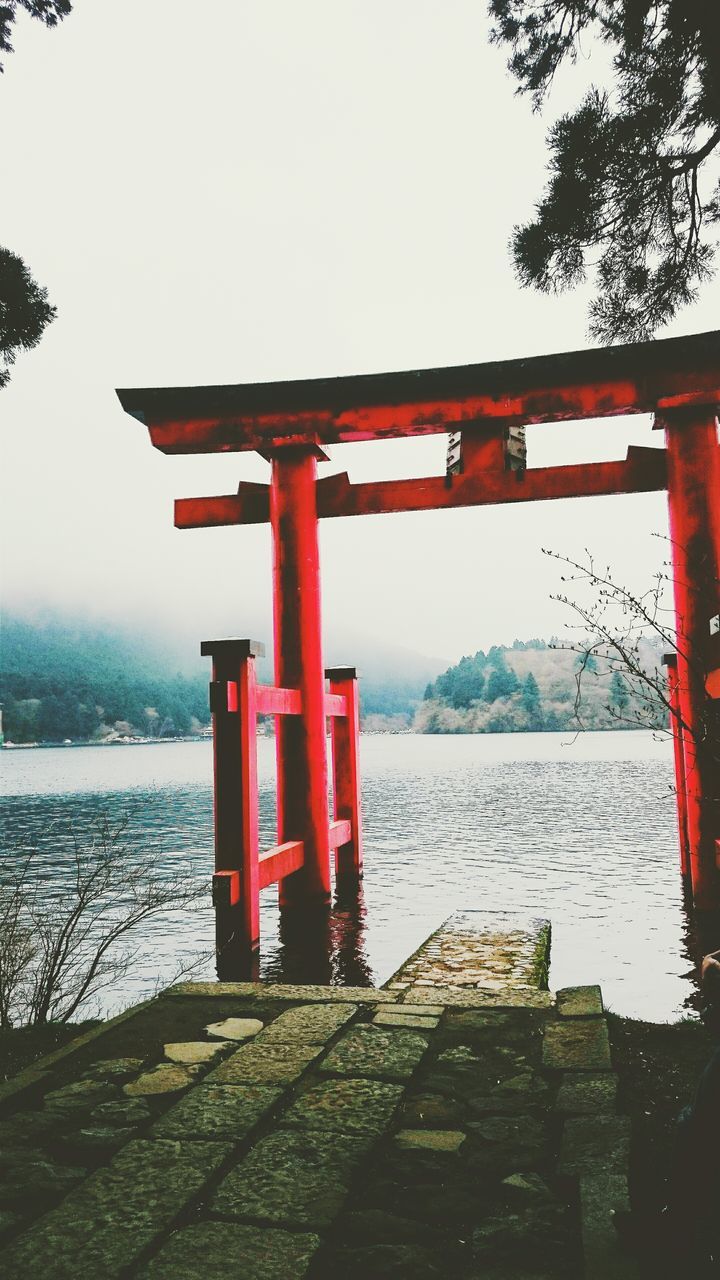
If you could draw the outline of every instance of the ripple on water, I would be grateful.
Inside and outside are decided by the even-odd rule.
[[[363,736],[362,744],[365,863],[364,903],[332,914],[330,959],[309,955],[306,942],[281,932],[274,889],[262,893],[263,975],[292,979],[326,963],[325,979],[383,982],[448,914],[460,908],[517,909],[552,918],[552,985],[601,981],[607,1004],[619,1012],[663,1021],[680,1015],[693,995],[678,867],[670,744],[645,733],[603,733],[570,737],[557,734],[460,736]],[[87,834],[103,813],[114,823],[128,818],[127,839],[132,848],[154,848],[163,866],[202,879],[212,870],[211,747],[205,742],[109,748],[53,749],[3,753],[7,848],[33,847],[50,885],[60,886],[69,875],[68,830]],[[122,1005],[174,971],[178,954],[207,952],[213,933],[212,913],[207,909],[157,922],[145,937],[145,962],[115,1003]],[[274,742],[259,739],[261,843],[274,843]]]

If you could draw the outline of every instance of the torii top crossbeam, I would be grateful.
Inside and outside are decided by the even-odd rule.
[[[500,419],[505,423],[536,423],[640,413],[691,404],[720,403],[720,330],[674,339],[479,364],[377,374],[219,386],[118,390],[123,409],[148,427],[153,445],[167,454],[210,453],[267,449],[277,442],[341,443],[448,432],[462,425]]]

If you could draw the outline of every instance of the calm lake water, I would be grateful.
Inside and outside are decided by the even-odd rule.
[[[278,916],[275,887],[262,893],[262,978],[382,984],[447,916],[457,909],[517,910],[550,918],[553,930],[551,987],[600,981],[607,1004],[617,1012],[662,1022],[687,1013],[695,999],[691,943],[679,877],[671,744],[643,732],[453,736],[362,736],[365,872],[362,900],[332,913],[327,934],[314,955],[288,935]],[[6,856],[32,846],[49,885],[61,884],[70,874],[68,830],[87,836],[100,816],[130,819],[125,839],[135,847],[154,850],[159,863],[201,880],[212,872],[212,763],[210,742],[2,752]],[[199,974],[212,976],[213,914],[209,907],[156,922],[144,937],[132,980],[102,999],[103,1012],[116,1011],[172,977],[182,959],[205,955]],[[274,741],[263,737],[258,741],[262,835],[265,846],[274,843]]]

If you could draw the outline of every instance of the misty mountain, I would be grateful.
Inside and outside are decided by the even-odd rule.
[[[99,740],[121,736],[168,737],[196,732],[209,725],[208,692],[210,665],[188,641],[161,635],[140,635],[130,631],[44,614],[31,618],[9,615],[4,619],[0,641],[0,687],[6,740],[20,743],[74,740]],[[410,650],[375,644],[368,638],[357,640],[338,639],[328,646],[327,665],[353,664],[361,671],[361,708],[363,716],[399,717],[408,725],[429,681],[447,664]],[[264,682],[273,679],[270,655],[259,662],[259,676]]]

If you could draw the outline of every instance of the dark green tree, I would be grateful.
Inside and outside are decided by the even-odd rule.
[[[624,711],[627,707],[629,702],[629,695],[627,686],[620,672],[616,670],[613,673],[610,686],[609,697],[610,705],[615,708],[620,712]]]
[[[490,0],[493,40],[511,47],[509,66],[522,92],[531,93],[536,110],[542,107],[561,63],[586,55],[594,38],[606,47],[612,58],[612,84],[592,86],[576,110],[561,117],[549,131],[548,185],[531,221],[514,229],[511,245],[520,283],[555,293],[582,283],[592,263],[596,269],[596,295],[590,307],[590,335],[605,343],[646,339],[696,297],[700,285],[712,275],[720,207],[717,160],[720,149],[720,3],[716,0]]]
[[[8,0],[8,2],[0,5],[0,53],[5,54],[13,51],[11,40],[12,28],[19,11],[25,11],[32,17],[38,19],[50,28],[55,26],[73,10],[71,0]],[[4,66],[0,61],[0,73],[4,72]]]
[[[485,687],[485,698],[490,704],[500,698],[509,696],[518,691],[519,687],[519,682],[515,671],[506,664],[502,650],[491,650],[491,667]]]
[[[10,369],[19,351],[31,349],[37,345],[46,327],[56,315],[56,310],[48,301],[47,290],[36,283],[22,259],[7,248],[0,247],[0,389],[6,385],[10,377]],[[71,0],[10,0],[0,6],[0,54],[12,53],[11,32],[18,13],[21,9],[52,28],[72,11]],[[0,74],[5,70],[0,60]]]
[[[529,729],[538,730],[543,727],[543,719],[540,694],[537,682],[532,672],[528,672],[521,685],[522,704],[528,716]]]
[[[19,351],[31,349],[37,345],[47,325],[56,316],[56,310],[48,301],[47,290],[37,284],[28,270],[22,259],[7,249],[0,247],[0,389],[6,385],[10,377],[10,367],[14,362]]]

